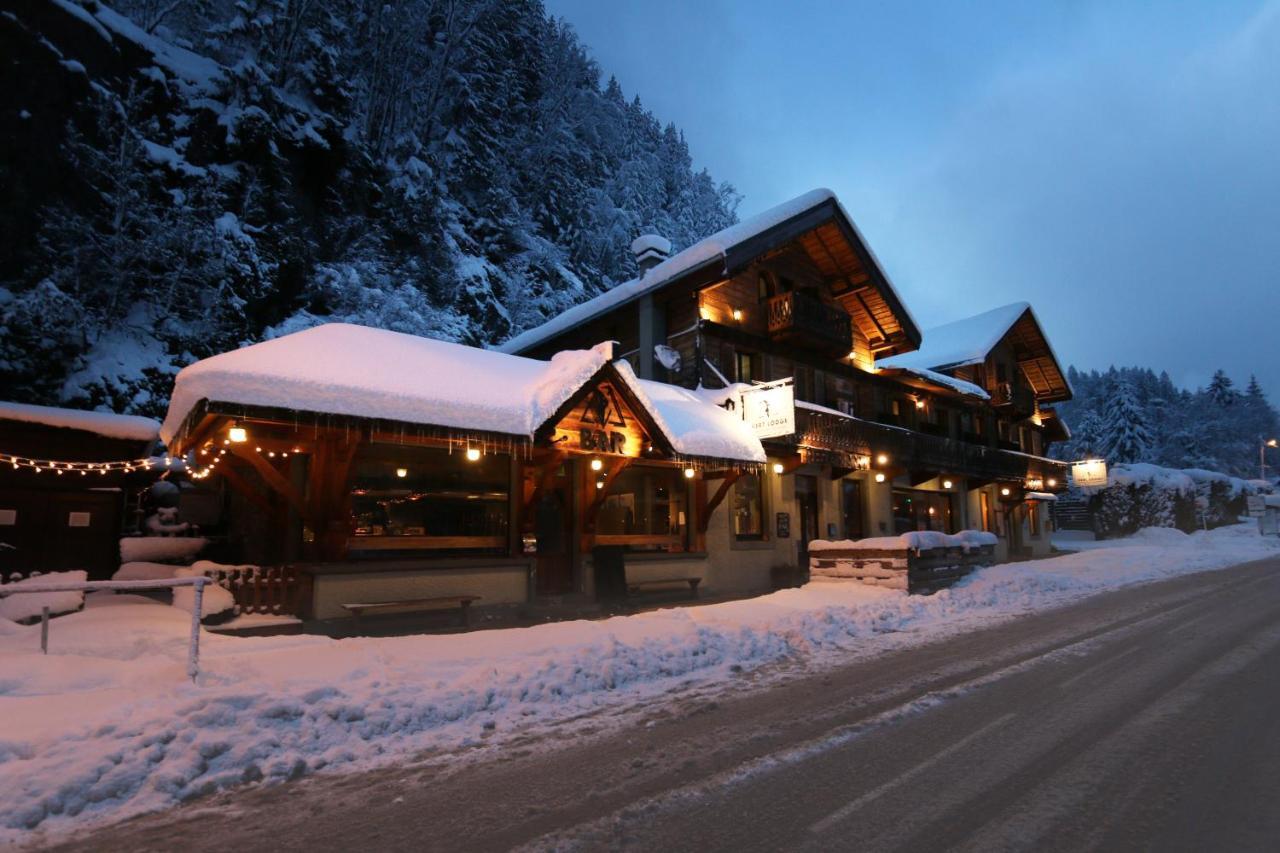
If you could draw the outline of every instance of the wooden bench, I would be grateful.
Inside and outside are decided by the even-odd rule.
[[[469,627],[469,608],[474,601],[480,600],[480,596],[459,595],[451,596],[397,600],[367,603],[345,603],[340,605],[353,615],[359,625],[364,615],[371,615],[422,612],[436,610],[460,609],[462,627]]]
[[[691,598],[697,598],[697,590],[702,578],[698,577],[675,577],[649,580],[627,581],[628,595],[643,591],[647,588],[673,584],[688,583]]]

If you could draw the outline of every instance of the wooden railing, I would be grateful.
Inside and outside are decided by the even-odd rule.
[[[220,586],[232,593],[240,613],[300,616],[304,606],[305,579],[293,565],[269,567],[230,567],[220,570],[206,570],[205,574]]]
[[[803,347],[847,355],[853,348],[851,317],[841,309],[825,304],[818,298],[799,291],[793,291],[770,298],[767,306],[768,332],[775,341],[792,343]]]
[[[998,408],[1009,407],[1019,413],[1030,414],[1035,411],[1035,400],[1034,393],[1027,387],[1006,382],[997,385],[991,395],[992,405]]]

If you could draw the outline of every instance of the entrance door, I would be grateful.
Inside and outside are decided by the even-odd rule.
[[[534,522],[537,541],[536,559],[537,565],[537,591],[539,595],[561,595],[571,591],[573,583],[572,544],[572,493],[567,472],[562,469],[554,484],[544,492],[534,509]]]
[[[808,544],[819,537],[819,513],[817,483],[816,477],[809,475],[795,475],[795,481],[797,508],[799,516],[799,565],[808,566]]]
[[[1025,556],[1024,551],[1023,524],[1024,512],[1021,504],[1013,504],[1007,511],[1006,515],[1008,539],[1008,554],[1010,560],[1019,559]]]

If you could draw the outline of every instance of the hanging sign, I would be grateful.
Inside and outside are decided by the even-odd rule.
[[[1074,484],[1078,487],[1089,487],[1100,486],[1105,487],[1108,483],[1108,472],[1106,460],[1086,460],[1072,463],[1072,477]]]
[[[560,446],[586,452],[637,457],[647,440],[635,417],[611,383],[603,382],[586,394],[582,400],[556,427],[554,441]]]
[[[795,430],[794,380],[789,378],[745,388],[740,393],[740,408],[744,421],[757,438],[767,438],[794,434]]]

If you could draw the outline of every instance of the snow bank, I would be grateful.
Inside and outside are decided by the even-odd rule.
[[[997,536],[988,532],[972,530],[965,530],[955,534],[948,534],[936,531],[912,531],[896,536],[866,538],[858,540],[815,540],[809,543],[809,551],[848,550],[897,550],[906,549],[917,550],[952,547],[961,547],[967,550],[972,547],[997,544]]]
[[[592,622],[570,622],[466,634],[333,640],[320,637],[233,638],[207,633],[201,638],[201,682],[194,686],[184,676],[189,617],[178,610],[133,596],[91,597],[85,610],[54,622],[49,657],[39,655],[38,628],[16,627],[0,637],[5,723],[0,749],[0,842],[47,842],[62,832],[182,803],[216,790],[251,782],[278,782],[322,770],[354,769],[398,762],[427,749],[454,749],[475,744],[490,729],[502,735],[575,718],[596,709],[652,702],[690,685],[733,684],[736,671],[791,657],[819,666],[922,643],[1116,587],[1280,554],[1280,540],[1259,537],[1251,524],[1184,536],[1149,533],[1064,557],[989,567],[932,596],[913,596],[858,584],[814,584],[744,601],[665,610]]]
[[[207,539],[200,537],[125,537],[120,540],[120,558],[123,563],[139,561],[157,562],[162,561],[187,562],[202,550],[208,543]]]
[[[175,577],[175,573],[181,567],[173,564],[142,561],[123,562],[112,576],[111,580],[120,581],[169,579]]]
[[[202,619],[231,610],[236,606],[232,593],[213,582],[204,585],[201,600],[201,610],[200,615]],[[175,587],[172,591],[172,605],[190,615],[195,607],[195,587]],[[174,573],[173,577],[196,577],[208,574],[204,570],[193,568],[179,568]]]
[[[0,620],[20,621],[41,616],[44,607],[49,607],[51,616],[79,610],[84,601],[84,592],[65,592],[25,593],[0,596]],[[83,582],[87,580],[87,571],[66,571],[42,574],[3,585],[5,589],[42,586],[47,584]],[[4,751],[0,747],[0,756]]]
[[[145,417],[7,402],[0,402],[0,420],[9,420],[84,431],[109,438],[147,442],[155,440],[159,434],[160,425],[156,421]]]

